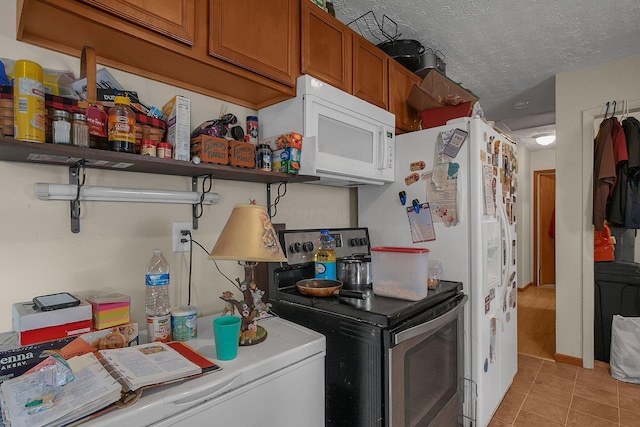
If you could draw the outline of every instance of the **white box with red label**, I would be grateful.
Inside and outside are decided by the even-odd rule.
[[[32,302],[13,303],[12,312],[13,329],[18,335],[20,345],[26,345],[48,341],[89,332],[92,326],[92,306],[87,302],[83,300],[80,305],[72,307],[48,311],[42,311],[35,309]]]

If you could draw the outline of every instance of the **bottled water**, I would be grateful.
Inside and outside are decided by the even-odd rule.
[[[170,303],[168,288],[170,280],[169,269],[169,264],[162,254],[162,250],[155,249],[146,269],[146,291],[145,308],[147,320],[148,334],[148,342],[157,341],[167,342],[171,340]]]

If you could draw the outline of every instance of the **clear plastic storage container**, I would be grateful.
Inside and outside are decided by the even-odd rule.
[[[373,247],[371,251],[371,266],[373,285],[373,291],[376,295],[407,300],[415,301],[425,298],[428,292],[428,264],[429,250],[424,248],[386,247]]]

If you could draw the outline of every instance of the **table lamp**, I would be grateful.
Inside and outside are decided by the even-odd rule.
[[[224,292],[220,298],[229,304],[222,314],[231,313],[236,309],[242,318],[240,345],[252,345],[264,341],[267,335],[266,330],[257,324],[258,319],[267,316],[269,305],[262,302],[263,291],[258,288],[255,282],[255,268],[258,262],[286,262],[287,260],[283,253],[275,231],[269,217],[266,207],[252,204],[235,205],[208,259],[215,260],[235,260],[244,267],[245,277],[242,283],[238,278],[236,287],[242,292],[242,301],[237,301],[231,292]]]

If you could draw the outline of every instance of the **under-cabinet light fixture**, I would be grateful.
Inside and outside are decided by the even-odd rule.
[[[184,204],[199,204],[202,193],[191,191],[181,191],[146,189],[91,186],[84,186],[80,187],[79,201],[127,202],[156,203]],[[67,184],[35,183],[35,189],[36,197],[40,200],[55,200],[72,201],[77,198],[78,185]],[[220,197],[218,193],[205,193],[202,203],[208,205],[218,203]]]

